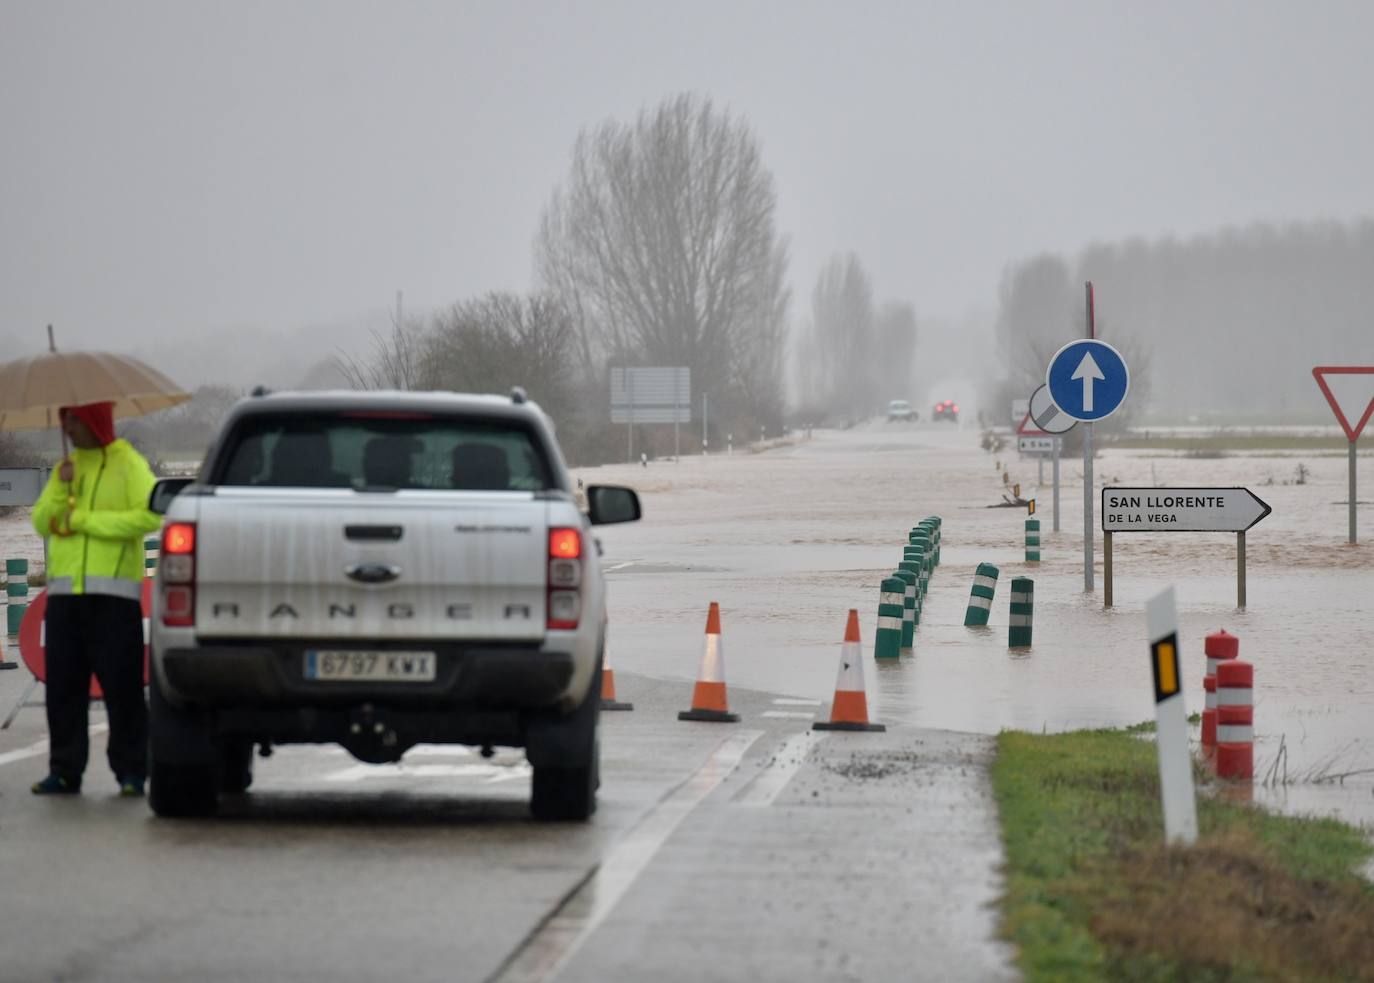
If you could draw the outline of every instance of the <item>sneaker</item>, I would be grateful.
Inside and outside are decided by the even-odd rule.
[[[31,785],[31,792],[36,795],[76,795],[80,793],[80,782],[72,782],[65,778],[55,774],[50,774],[43,779]]]
[[[127,777],[119,781],[120,786],[119,793],[119,797],[130,798],[139,798],[144,796],[144,792],[145,780],[141,777]]]

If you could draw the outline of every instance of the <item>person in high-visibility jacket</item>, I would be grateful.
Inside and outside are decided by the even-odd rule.
[[[112,402],[62,408],[61,425],[75,448],[52,476],[31,514],[35,530],[48,541],[45,635],[46,708],[50,739],[49,774],[31,788],[35,794],[78,794],[89,755],[88,720],[90,677],[94,674],[103,691],[109,726],[107,757],[123,796],[142,796],[147,772],[147,706],[143,694],[144,664],[141,594],[145,572],[143,537],[160,527],[162,518],[147,508],[155,478],[147,461],[129,442],[115,437]]]

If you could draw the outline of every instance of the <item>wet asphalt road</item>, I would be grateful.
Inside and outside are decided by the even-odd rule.
[[[733,725],[679,723],[674,714],[689,703],[689,687],[619,671],[620,698],[634,700],[634,712],[603,715],[603,786],[598,813],[590,824],[536,824],[527,817],[528,772],[520,754],[506,751],[490,761],[457,748],[417,748],[401,766],[361,766],[343,752],[323,747],[286,748],[258,765],[254,789],[209,821],[160,821],[139,801],[120,800],[98,752],[77,799],[38,799],[26,790],[44,767],[42,710],[28,708],[0,739],[0,980],[580,980],[998,979],[1007,975],[1004,949],[991,941],[999,846],[986,784],[987,738],[901,728],[885,734],[810,734],[811,708],[735,688],[730,701],[745,719]],[[13,701],[22,679],[0,677],[0,700]]]

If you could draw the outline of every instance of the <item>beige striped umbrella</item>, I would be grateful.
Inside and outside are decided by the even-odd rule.
[[[60,407],[109,401],[114,403],[115,418],[133,417],[168,408],[189,400],[190,396],[166,376],[139,360],[128,356],[105,352],[59,352],[54,349],[44,354],[0,365],[0,430],[7,431],[58,427]]]

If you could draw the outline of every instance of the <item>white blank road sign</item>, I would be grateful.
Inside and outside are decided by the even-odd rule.
[[[1270,513],[1271,508],[1246,488],[1129,488],[1109,487],[1102,490],[1101,520],[1103,532],[1244,532]]]

